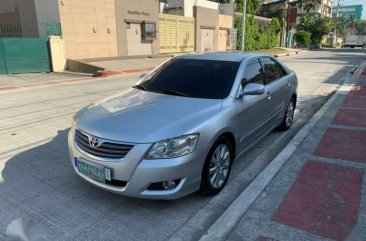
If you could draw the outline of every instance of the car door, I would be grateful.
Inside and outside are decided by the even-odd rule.
[[[275,127],[277,125],[282,121],[285,109],[289,100],[291,92],[291,82],[289,81],[288,74],[276,60],[270,57],[261,57],[260,60],[263,69],[266,82],[266,93],[267,97],[271,100],[269,108],[270,108],[271,112],[269,119],[269,124],[271,128]]]
[[[248,148],[259,138],[265,134],[268,130],[267,123],[271,113],[269,106],[271,100],[267,98],[266,93],[261,95],[250,95],[244,96],[236,101],[239,122],[240,140],[239,144],[240,146],[240,150],[244,150]],[[240,88],[244,88],[246,84],[251,83],[257,83],[265,85],[265,80],[262,68],[258,58],[256,58],[249,61],[243,73],[244,85]]]

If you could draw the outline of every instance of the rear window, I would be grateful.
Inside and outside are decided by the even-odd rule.
[[[206,60],[179,59],[173,59],[149,75],[141,82],[138,85],[147,91],[169,94],[179,93],[183,96],[198,98],[217,99],[221,99],[226,98],[229,94],[233,85],[240,63],[240,62]]]

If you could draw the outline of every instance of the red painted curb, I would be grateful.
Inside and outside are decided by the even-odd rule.
[[[150,67],[146,68],[135,69],[121,70],[112,70],[100,71],[98,72],[93,76],[103,78],[112,76],[117,75],[131,74],[138,73],[142,73],[148,71],[150,71],[154,69],[153,67]]]
[[[14,86],[2,86],[4,87],[0,87],[0,91],[5,90],[9,90],[18,89],[18,87]]]

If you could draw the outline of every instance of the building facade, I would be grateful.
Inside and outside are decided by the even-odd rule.
[[[116,17],[117,29],[118,51],[119,56],[153,55],[159,54],[159,35],[158,31],[159,27],[159,1],[153,0],[136,0],[132,1],[124,0],[115,0],[116,6]]]
[[[31,29],[32,37],[47,37],[51,35],[48,30],[43,33],[39,27],[40,23],[57,23],[60,27],[60,36],[62,28],[62,40],[65,45],[65,54],[67,59],[82,59],[127,56],[144,56],[157,55],[161,53],[175,53],[195,51],[213,51],[220,50],[224,51],[230,49],[229,39],[233,24],[233,16],[226,13],[219,14],[219,3],[206,0],[92,0],[85,1],[77,0],[1,0],[0,9],[0,31],[3,22],[18,23],[27,25],[34,24]],[[19,28],[21,36],[25,34],[25,29]]]
[[[201,52],[208,51],[224,51],[232,49],[234,45],[230,44],[230,32],[232,35],[233,23],[233,4],[226,4],[222,5],[215,2],[204,0],[166,0],[165,2],[161,1],[160,7],[161,19],[165,21],[161,22],[160,23],[159,31],[161,34],[160,44],[162,53],[174,49],[179,51],[177,52],[184,52],[184,49]],[[192,25],[189,27],[179,27],[175,22],[180,22],[184,20],[179,17],[186,18],[184,21],[188,24],[195,24],[192,29]],[[178,44],[178,42],[182,42],[182,38],[191,44]],[[194,36],[193,50],[192,47],[192,36]],[[194,30],[194,33],[188,30]],[[177,36],[176,39],[172,37]]]
[[[114,0],[102,0],[104,1],[94,0],[83,1],[77,0],[59,0],[59,13],[63,36],[66,48],[66,57],[72,59],[80,59],[118,56],[117,39],[117,33],[115,17],[116,12],[115,7]]]
[[[346,5],[342,6],[339,6],[339,11],[337,6],[333,6],[332,11],[332,16],[335,17],[337,16],[337,10],[338,12],[338,17],[342,17],[345,19],[350,19],[350,17],[355,16],[355,17],[357,20],[361,20],[362,17],[363,5]]]
[[[332,16],[332,10],[333,0],[321,0],[321,4],[318,4],[314,7],[316,8],[312,8],[308,11],[307,11],[303,8],[298,8],[297,13],[297,19],[296,23],[298,24],[299,23],[302,16],[307,15],[307,14],[312,16],[315,18],[321,18],[326,17],[331,18]]]

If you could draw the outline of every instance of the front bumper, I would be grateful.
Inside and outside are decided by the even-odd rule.
[[[75,132],[73,127],[69,133],[68,142],[70,157],[75,172],[84,179],[94,185],[105,190],[113,192],[121,195],[139,198],[152,199],[176,199],[197,191],[199,189],[201,180],[201,172],[206,154],[201,153],[201,149],[197,146],[196,150],[192,153],[182,157],[170,159],[146,160],[144,158],[152,144],[136,144],[123,159],[113,159],[96,157],[86,153],[75,145],[74,138]],[[79,172],[75,163],[75,158],[94,164],[108,168],[112,170],[112,180],[127,182],[125,186],[119,186],[109,184],[95,180]],[[180,180],[179,184],[174,189],[168,190],[148,190],[147,188],[153,183],[168,181],[169,180]]]

